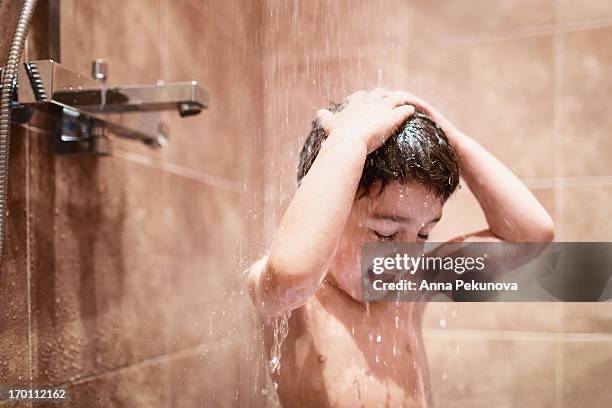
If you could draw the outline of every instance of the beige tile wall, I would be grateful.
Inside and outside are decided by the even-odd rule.
[[[62,1],[62,63],[86,74],[94,57],[108,60],[110,84],[196,79],[210,91],[211,109],[196,117],[181,120],[173,112],[160,117],[170,125],[171,144],[157,152],[136,144],[117,140],[112,158],[73,158],[52,156],[48,147],[49,132],[42,121],[33,128],[12,127],[10,213],[5,252],[0,270],[0,384],[66,385],[73,391],[73,406],[194,406],[231,406],[246,400],[238,382],[252,379],[252,363],[243,361],[246,296],[233,290],[244,266],[262,252],[295,188],[294,173],[299,149],[316,109],[354,90],[378,85],[409,89],[425,97],[510,166],[526,182],[555,218],[558,240],[610,240],[612,185],[609,160],[611,126],[607,113],[612,9],[608,1],[516,0],[492,3],[483,0],[423,1],[286,1],[158,0]],[[612,400],[607,379],[612,371],[610,307],[600,304],[430,304],[424,327],[437,406],[609,406]],[[484,226],[484,219],[472,194],[465,187],[448,203],[445,219],[433,238],[439,240]],[[26,58],[46,58],[43,32],[49,27],[34,26]],[[18,2],[0,2],[2,38],[8,38]],[[7,40],[0,41],[1,54],[5,54]]]
[[[197,117],[181,119],[175,111],[162,115],[170,130],[170,145],[160,151],[115,138],[115,152],[110,158],[54,156],[50,150],[50,132],[43,121],[13,128],[11,152],[10,219],[0,278],[0,385],[61,385],[69,388],[73,407],[142,406],[233,406],[239,389],[241,351],[246,296],[238,291],[246,263],[263,249],[261,219],[263,201],[260,156],[262,125],[261,89],[261,62],[256,33],[262,9],[255,3],[243,7],[234,2],[186,0],[61,1],[61,63],[88,75],[92,59],[103,58],[109,63],[109,84],[154,83],[158,81],[199,80],[209,92],[211,108]],[[44,18],[36,20],[25,52],[28,59],[47,58]],[[7,3],[13,3],[15,13],[19,2],[1,2],[4,17]],[[39,13],[46,12],[47,1],[39,1]]]
[[[612,90],[609,75],[612,65],[609,44],[612,26],[610,1],[571,2],[560,0],[487,2],[483,1],[333,1],[291,2],[267,0],[265,4],[264,79],[265,133],[276,137],[266,139],[266,237],[268,241],[295,188],[295,167],[300,148],[317,109],[358,89],[382,86],[407,89],[427,99],[503,161],[521,177],[556,220],[557,240],[568,241],[611,240],[612,174],[610,170],[612,126],[607,101]],[[612,372],[610,324],[612,308],[607,304],[429,304],[424,325],[436,406],[610,406],[612,399],[606,380]],[[443,220],[431,239],[443,240],[487,225],[473,195],[464,187],[447,204]],[[598,373],[598,379],[587,380],[587,371]],[[597,355],[583,359],[590,351]]]

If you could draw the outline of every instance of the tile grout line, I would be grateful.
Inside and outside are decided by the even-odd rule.
[[[25,162],[26,166],[25,185],[25,198],[26,204],[25,206],[26,220],[26,286],[27,318],[28,334],[28,386],[32,390],[33,372],[32,341],[31,296],[31,264],[30,257],[31,253],[30,238],[30,231],[31,227],[30,220],[30,156],[29,148],[30,134],[29,126],[24,124],[20,124],[25,130]],[[24,59],[28,59],[29,55],[29,41],[25,41],[23,53]],[[29,402],[30,408],[33,403]]]
[[[169,42],[169,22],[170,18],[169,13],[169,0],[159,0],[158,6],[160,11],[159,16],[160,20],[159,21],[159,45],[160,51],[159,58],[160,78],[169,78],[170,66],[169,55],[170,51]],[[164,341],[164,350],[171,349],[171,337],[169,332],[165,330]],[[174,396],[175,390],[173,381],[166,381],[166,392],[170,395]],[[171,322],[170,327],[174,326],[174,313],[170,316]],[[174,309],[174,304],[172,306]]]
[[[571,342],[612,342],[612,333],[563,332],[543,331],[499,330],[501,329],[455,329],[423,328],[424,338],[449,339],[457,339],[455,338],[469,339],[480,338],[478,339],[499,340],[536,341]]]
[[[25,196],[26,206],[26,259],[26,290],[27,312],[28,336],[28,379],[29,387],[32,388],[33,372],[32,334],[32,313],[31,290],[31,245],[30,241],[31,233],[30,211],[31,213],[30,202],[30,138],[29,131],[26,130],[25,144],[26,164],[25,184],[26,186]]]
[[[206,353],[208,353],[208,346],[212,345],[211,350],[220,347],[219,340],[226,337],[229,333],[223,333],[203,342],[167,353],[157,355],[139,360],[109,369],[101,372],[88,375],[78,378],[73,381],[69,381],[55,385],[53,387],[61,388],[78,385],[111,375],[134,369],[143,368],[152,365],[166,362],[192,355],[199,352],[204,348]]]
[[[243,51],[247,51],[247,48],[241,40],[241,35],[237,33],[239,28],[220,14],[210,6],[206,6],[192,0],[186,0],[187,4],[196,9],[198,13],[202,15],[216,30],[222,34],[235,46]],[[225,25],[232,28],[229,30],[225,30]],[[219,24],[220,21],[225,24]]]
[[[48,129],[45,129],[30,125],[22,123],[12,122],[12,126],[17,126],[22,128],[25,130],[29,131],[43,135],[49,135],[51,134]]]
[[[173,163],[155,159],[148,156],[126,150],[119,147],[114,147],[114,151],[110,157],[119,158],[160,170],[205,184],[215,187],[237,192],[241,191],[240,183],[221,176],[212,175],[205,172]],[[21,124],[17,124],[26,130],[46,136],[51,135],[48,130]]]
[[[110,156],[132,161],[147,166],[161,170],[210,185],[214,187],[219,187],[234,191],[240,190],[240,186],[238,182],[234,182],[223,177],[213,175],[188,167],[177,164],[151,158],[147,156],[117,147],[114,147],[115,152]],[[559,177],[519,177],[526,186],[531,189],[539,189],[571,187],[612,186],[612,176],[563,176]],[[29,131],[43,135],[47,135],[51,134],[47,130],[22,124],[17,125]],[[558,127],[555,123],[558,119],[553,118],[553,132],[556,132],[555,128]],[[554,159],[556,163],[558,152],[554,152]],[[555,175],[558,169],[554,168]],[[557,115],[553,112],[553,116]]]
[[[575,187],[605,186],[612,185],[612,176],[562,176],[556,177],[543,177],[523,178],[519,177],[522,182],[529,188],[536,189],[552,188]],[[555,173],[559,170],[557,161],[559,153],[557,148],[554,146],[553,155],[553,170]],[[558,127],[553,123],[553,132],[558,132]],[[553,122],[556,120],[553,117]]]
[[[229,191],[240,192],[240,184],[224,177],[208,174],[204,172],[172,163],[154,159],[150,157],[115,147],[112,157],[119,158],[136,163],[160,170],[192,180],[197,181],[210,186],[224,189]]]
[[[168,0],[160,0],[160,30],[159,44],[161,52],[160,53],[160,78],[167,78],[169,71],[169,57],[168,59],[169,51],[169,13]]]
[[[553,81],[552,100],[553,104],[552,108],[553,122],[553,172],[555,176],[553,183],[554,205],[554,220],[559,220],[561,208],[561,200],[560,196],[561,188],[561,184],[556,176],[561,175],[561,149],[560,145],[561,131],[561,92],[562,76],[561,65],[563,61],[561,38],[561,32],[556,32],[552,34],[553,56]],[[556,320],[561,326],[557,332],[555,338],[555,362],[554,366],[555,370],[555,404],[558,408],[564,406],[563,399],[563,385],[564,381],[563,374],[564,370],[563,363],[563,347],[561,331],[565,329],[563,318],[564,307],[563,303],[556,303],[555,310]],[[558,15],[558,1],[554,0],[553,5],[553,17],[556,22]],[[559,232],[555,230],[555,235]]]

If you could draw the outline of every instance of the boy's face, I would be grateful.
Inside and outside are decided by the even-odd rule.
[[[380,194],[373,193],[356,199],[346,224],[334,259],[330,268],[331,277],[337,286],[357,301],[361,301],[361,276],[360,253],[362,243],[375,242],[411,243],[418,242],[425,242],[430,232],[442,216],[443,201],[433,191],[417,182],[411,181],[400,184],[397,180],[388,184]],[[377,192],[378,188],[374,185],[372,191]]]

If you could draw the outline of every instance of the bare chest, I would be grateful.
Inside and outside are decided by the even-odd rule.
[[[419,327],[413,316],[389,316],[383,321],[375,320],[374,316],[323,304],[314,301],[294,312],[289,324],[289,333],[282,346],[281,369],[276,379],[279,386],[279,395],[284,406],[368,406],[426,406],[429,399],[426,358]]]

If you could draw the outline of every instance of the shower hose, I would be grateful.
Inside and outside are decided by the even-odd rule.
[[[17,72],[19,66],[19,62],[24,46],[30,23],[37,0],[24,0],[22,6],[9,50],[7,61],[2,71],[2,78],[0,96],[0,266],[4,247],[5,229],[6,229],[8,205],[7,206],[8,192],[9,156],[11,115],[11,101],[14,90],[16,86]]]

